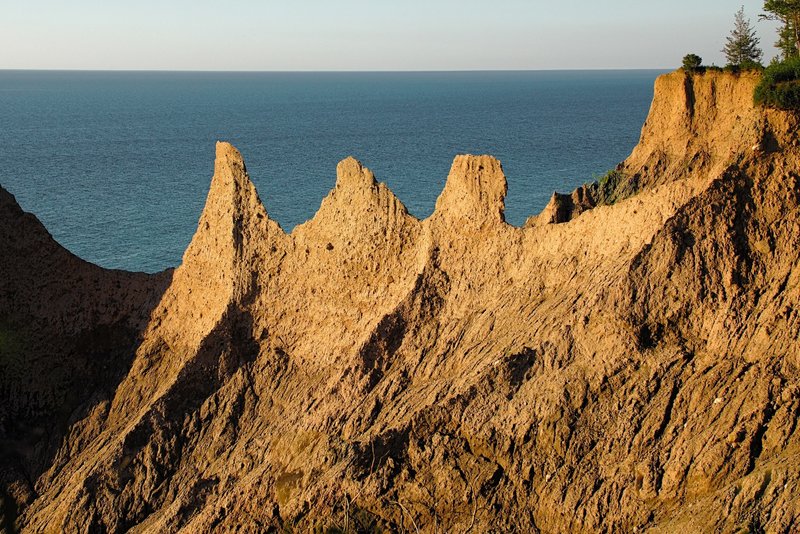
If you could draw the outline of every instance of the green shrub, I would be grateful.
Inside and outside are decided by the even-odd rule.
[[[739,65],[727,64],[722,71],[730,73],[737,74],[741,72],[752,71],[763,71],[764,67],[761,63],[749,61],[746,61]]]
[[[794,57],[779,63],[772,64],[764,70],[761,80],[754,93],[754,102],[758,105],[786,110],[800,111],[800,57]]]
[[[636,184],[634,180],[630,180],[628,176],[622,171],[618,169],[613,169],[601,176],[593,176],[594,180],[592,183],[586,184],[594,200],[597,205],[609,205],[629,197],[637,193]]]
[[[699,70],[702,64],[702,58],[695,54],[691,53],[684,56],[682,64],[683,69],[690,72],[694,71]]]
[[[620,183],[624,181],[625,175],[620,171],[615,169],[609,171],[597,180],[598,184],[598,188],[602,198],[611,198],[615,192]]]
[[[764,69],[763,64],[757,61],[743,61],[739,66],[740,71],[763,71]]]

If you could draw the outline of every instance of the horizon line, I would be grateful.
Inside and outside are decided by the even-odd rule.
[[[673,71],[680,67],[631,67],[609,68],[554,68],[484,69],[349,69],[299,69],[295,70],[267,69],[262,70],[254,69],[235,69],[231,70],[221,69],[187,69],[135,68],[131,69],[123,68],[6,68],[0,67],[0,72],[143,72],[152,73],[156,72],[183,73],[468,73],[491,72],[559,72],[593,71],[597,72],[606,71]]]

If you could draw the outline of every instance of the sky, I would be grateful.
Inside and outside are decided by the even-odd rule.
[[[724,65],[722,47],[733,26],[733,16],[741,5],[758,31],[767,61],[774,56],[775,24],[757,20],[764,1],[684,0],[657,1],[647,0],[392,0],[135,0],[0,0],[0,69],[227,70],[278,70],[282,71],[351,70],[495,70],[676,68],[686,53],[698,53],[706,64]]]

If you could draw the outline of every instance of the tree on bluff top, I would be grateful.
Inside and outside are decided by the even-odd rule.
[[[728,64],[732,66],[745,67],[751,66],[759,64],[764,52],[758,46],[760,41],[756,34],[755,30],[752,26],[749,19],[745,19],[744,6],[735,14],[735,25],[722,51],[725,54]]]
[[[780,39],[775,45],[783,51],[784,59],[795,56],[800,55],[800,0],[765,0],[763,8],[766,13],[760,16],[761,19],[780,21],[784,25],[779,32]]]
[[[798,49],[796,45],[795,30],[791,25],[783,25],[778,32],[779,37],[778,41],[774,43],[774,46],[780,50],[783,59],[786,60],[794,57],[798,57],[799,53]]]
[[[683,59],[682,64],[683,69],[688,72],[692,72],[696,71],[700,69],[702,64],[702,58],[695,54],[691,53],[686,55]]]

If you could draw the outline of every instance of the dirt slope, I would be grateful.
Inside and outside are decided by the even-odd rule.
[[[313,218],[287,235],[268,215],[248,177],[241,155],[227,143],[218,143],[214,176],[195,236],[164,293],[142,289],[139,301],[125,287],[158,288],[158,280],[96,270],[98,277],[121,277],[122,295],[103,285],[90,297],[79,288],[73,291],[88,302],[113,294],[131,309],[148,309],[144,296],[159,295],[119,378],[103,384],[111,394],[83,400],[57,450],[39,470],[22,465],[35,490],[13,510],[18,527],[28,532],[172,532],[306,530],[316,527],[363,530],[471,532],[796,531],[800,528],[800,380],[800,266],[800,157],[795,116],[752,108],[753,76],[709,73],[687,77],[680,72],[660,77],[639,146],[621,166],[626,199],[568,214],[516,229],[503,221],[506,180],[499,162],[490,156],[457,156],[433,215],[422,222],[409,215],[400,201],[352,157],[338,164],[336,185]],[[47,265],[54,251],[36,255],[28,249],[6,264]],[[20,271],[10,271],[3,294],[26,285]],[[63,331],[44,316],[41,329],[55,344]],[[89,310],[73,313],[89,326],[101,323]],[[39,288],[23,298],[31,303],[43,294]]]

